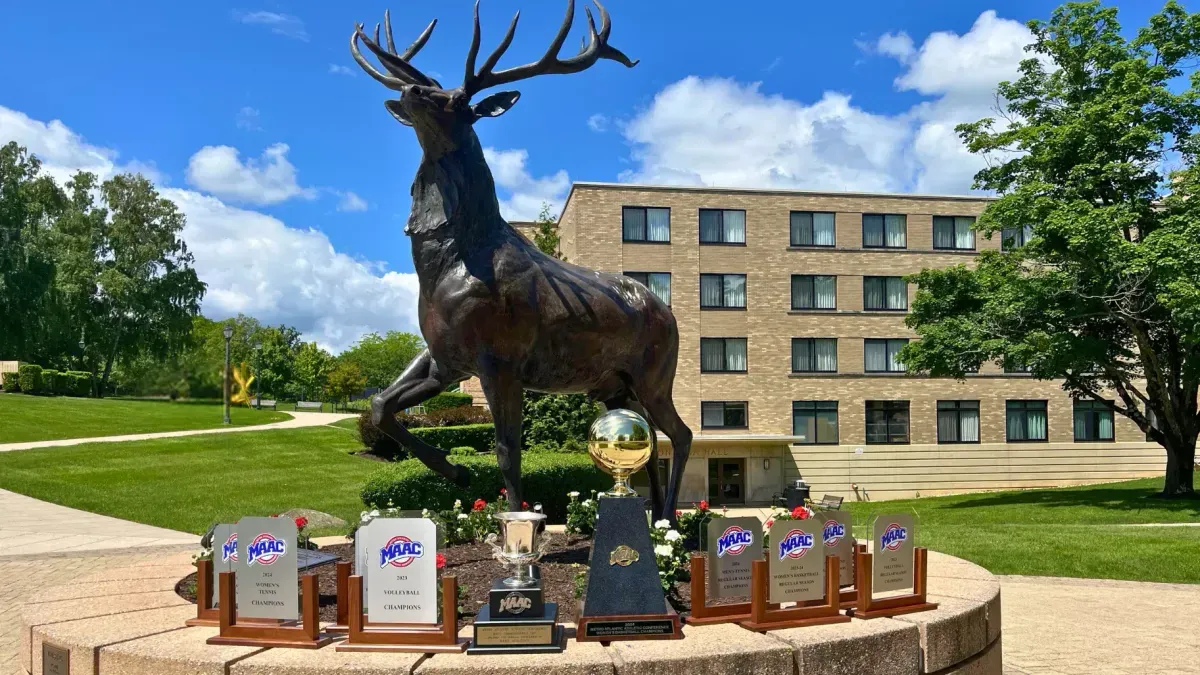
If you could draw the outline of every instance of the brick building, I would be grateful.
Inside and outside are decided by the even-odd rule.
[[[1059,386],[988,363],[964,381],[907,376],[892,355],[914,335],[902,322],[916,290],[900,278],[925,268],[973,263],[980,249],[999,248],[1001,236],[988,240],[969,229],[987,198],[649,186],[576,182],[559,217],[563,252],[570,262],[603,271],[634,276],[671,305],[680,330],[679,365],[675,382],[675,406],[696,435],[681,500],[736,504],[764,504],[800,474],[820,493],[840,494],[852,499],[877,499],[977,490],[1074,484],[1162,474],[1165,453],[1128,420],[1087,403],[1074,403]],[[1003,238],[1014,246],[1028,233],[1017,232]],[[659,456],[669,457],[669,444],[663,436]]]

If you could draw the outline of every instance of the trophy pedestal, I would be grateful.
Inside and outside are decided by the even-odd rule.
[[[557,623],[558,608],[556,603],[544,601],[540,580],[540,574],[534,565],[535,585],[516,588],[507,586],[500,580],[495,581],[489,595],[489,603],[480,609],[474,623],[474,636],[467,650],[469,654],[521,653],[561,653],[565,646],[565,637],[562,626]]]

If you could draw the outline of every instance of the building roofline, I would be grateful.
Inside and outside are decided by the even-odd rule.
[[[591,181],[574,181],[559,214],[560,220],[576,190],[580,188],[597,189],[638,190],[673,192],[690,192],[736,194],[770,194],[800,196],[854,197],[902,198],[947,201],[995,201],[998,197],[986,195],[953,195],[931,194],[814,190],[777,188],[731,187],[621,183]]]

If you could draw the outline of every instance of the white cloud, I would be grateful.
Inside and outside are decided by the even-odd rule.
[[[369,206],[367,202],[354,192],[349,191],[339,193],[341,198],[338,205],[337,210],[345,212],[353,212],[366,211]]]
[[[898,192],[969,193],[973,176],[984,164],[983,159],[966,152],[954,131],[956,124],[994,115],[994,88],[1001,80],[1013,78],[1032,36],[1025,26],[987,11],[962,36],[949,32],[932,33],[918,48],[906,33],[887,34],[873,42],[860,41],[863,51],[888,55],[906,67],[896,80],[897,89],[915,91],[929,98],[900,113],[877,113],[858,106],[844,93],[826,92],[816,101],[801,101],[763,92],[760,83],[743,83],[730,79],[689,77],[664,87],[648,106],[623,127],[623,133],[632,146],[633,167],[620,175],[621,180],[654,183]]]
[[[603,132],[607,130],[609,122],[609,119],[604,115],[600,113],[596,113],[588,117],[587,121],[587,125],[593,132]]]
[[[417,330],[416,311],[418,284],[415,274],[387,271],[382,263],[358,260],[336,250],[321,231],[293,229],[272,216],[226,204],[216,198],[180,188],[160,188],[161,195],[174,201],[188,218],[182,236],[195,258],[196,273],[209,285],[202,307],[205,314],[217,320],[242,311],[268,323],[287,323],[300,329],[305,340],[314,340],[335,353],[351,345],[364,331]],[[103,179],[130,167],[116,163],[117,152],[90,144],[60,121],[44,123],[0,105],[0,144],[16,140],[40,157],[48,174],[62,180],[82,168],[96,173]]]
[[[485,146],[483,151],[497,185],[509,191],[509,198],[500,200],[501,213],[507,220],[532,221],[537,217],[544,203],[550,205],[551,213],[558,213],[570,185],[570,179],[565,169],[548,176],[534,178],[527,169],[528,152],[524,149],[500,150]]]
[[[248,11],[234,10],[233,19],[245,24],[266,26],[275,34],[307,42],[309,38],[302,20],[295,16],[287,14],[265,11]]]
[[[207,146],[199,150],[190,158],[186,173],[188,182],[192,186],[221,198],[258,205],[267,205],[281,202],[293,197],[313,199],[317,190],[300,186],[297,181],[297,172],[286,156],[290,146],[282,143],[276,143],[266,148],[259,159],[250,158],[244,163],[240,160],[238,150],[230,146]]]
[[[252,107],[246,106],[241,108],[235,117],[235,123],[237,128],[249,131],[261,131],[260,118],[260,114],[258,110]]]
[[[328,69],[327,73],[352,77],[356,76],[356,74],[350,67],[343,65],[334,64],[330,63]]]

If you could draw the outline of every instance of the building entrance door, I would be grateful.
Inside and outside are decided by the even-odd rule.
[[[737,505],[745,504],[745,460],[741,458],[708,459],[708,489],[710,506]]]

